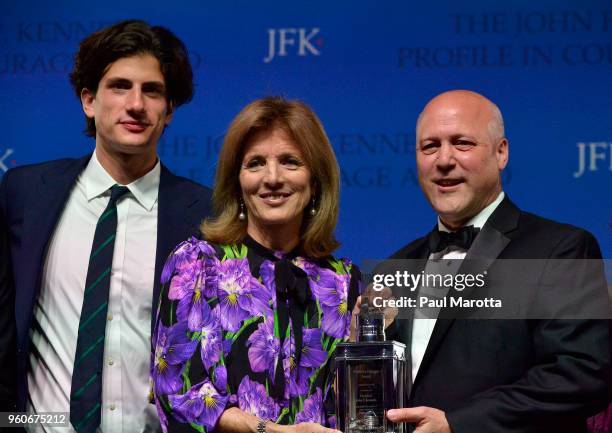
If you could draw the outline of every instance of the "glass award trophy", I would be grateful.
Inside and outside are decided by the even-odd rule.
[[[403,407],[406,368],[405,345],[394,341],[385,341],[384,326],[384,315],[369,308],[367,299],[361,304],[360,313],[357,319],[357,342],[337,344],[335,359],[336,367],[336,410],[337,428],[344,433],[404,433],[404,424],[387,421],[386,414],[389,409]]]

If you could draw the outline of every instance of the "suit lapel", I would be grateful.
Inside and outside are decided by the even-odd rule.
[[[27,250],[27,256],[23,257],[25,271],[19,277],[24,279],[20,287],[26,288],[23,292],[16,294],[26,307],[23,311],[32,312],[35,300],[39,292],[46,251],[58,221],[77,178],[87,164],[91,156],[87,156],[81,159],[72,161],[67,165],[55,166],[32,180],[33,184],[32,193],[28,196],[24,211],[23,234],[23,243]],[[18,329],[18,336],[20,345],[24,343],[29,329],[31,316],[25,324],[25,329]]]
[[[475,260],[481,264],[482,270],[486,270],[495,260],[511,240],[506,235],[517,228],[520,212],[516,206],[506,196],[490,217],[477,237],[464,259],[471,260]]]
[[[505,235],[517,228],[520,213],[517,207],[506,196],[489,218],[467,253],[458,273],[471,274],[482,273],[488,269],[506,247],[511,240]],[[414,389],[436,352],[454,321],[454,315],[448,307],[441,310],[436,323],[414,383]],[[472,294],[473,288],[466,288],[462,293],[462,298],[469,298]]]

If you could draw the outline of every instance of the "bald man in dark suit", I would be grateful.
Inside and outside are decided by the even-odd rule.
[[[478,272],[499,272],[504,259],[544,259],[548,265],[590,263],[596,271],[591,279],[569,269],[546,270],[534,275],[520,271],[506,276],[505,281],[518,274],[537,283],[548,279],[552,282],[552,296],[542,304],[552,310],[538,320],[463,320],[451,315],[444,307],[436,317],[395,321],[393,325],[397,338],[406,343],[411,366],[413,381],[406,408],[388,411],[388,419],[410,423],[416,433],[562,433],[586,432],[586,418],[604,407],[608,400],[610,373],[610,331],[606,320],[564,320],[563,313],[570,297],[579,301],[587,298],[603,308],[602,319],[609,310],[599,246],[591,234],[579,228],[551,221],[520,210],[502,191],[501,173],[508,163],[508,141],[505,137],[502,116],[496,105],[482,95],[468,91],[450,91],[437,96],[428,103],[417,121],[416,159],[421,188],[438,215],[437,227],[429,234],[409,244],[393,255],[393,259],[420,259],[423,264],[448,259],[462,260],[462,266],[474,258],[479,265]],[[477,296],[476,290],[462,292],[464,297]],[[574,292],[561,292],[563,285],[574,288]]]

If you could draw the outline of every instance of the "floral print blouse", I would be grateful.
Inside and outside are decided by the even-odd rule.
[[[285,254],[268,250],[249,237],[240,245],[216,246],[192,237],[178,246],[169,257],[162,272],[162,288],[153,340],[154,353],[152,366],[153,396],[164,432],[190,431],[211,432],[225,409],[234,406],[255,416],[281,424],[315,422],[331,427],[335,426],[333,391],[333,357],[336,345],[349,337],[351,312],[359,292],[359,270],[348,260],[323,259],[312,260],[293,253]]]

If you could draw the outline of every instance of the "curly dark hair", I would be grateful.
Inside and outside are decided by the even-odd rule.
[[[75,56],[74,68],[68,76],[78,98],[85,87],[95,94],[101,79],[107,70],[110,64],[121,58],[142,54],[150,54],[158,60],[165,80],[168,104],[175,108],[192,100],[194,90],[192,69],[186,47],[173,33],[164,27],[156,26],[151,26],[145,22],[137,20],[128,20],[100,30],[90,35],[81,42],[79,49]],[[96,132],[94,119],[87,118],[86,134],[95,138]]]

